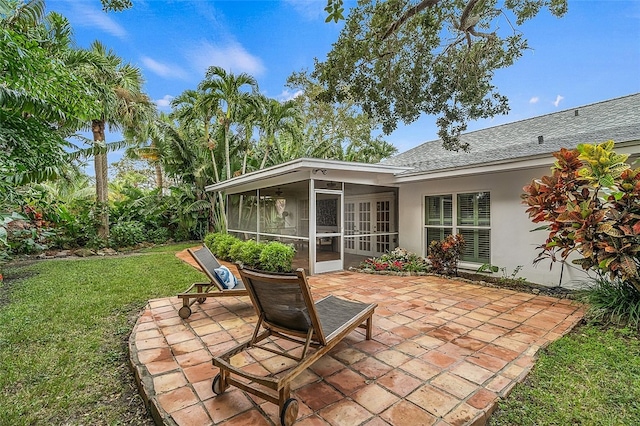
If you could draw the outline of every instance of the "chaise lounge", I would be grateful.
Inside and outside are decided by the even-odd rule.
[[[221,395],[231,385],[278,405],[281,425],[288,426],[294,423],[298,414],[298,401],[290,397],[292,381],[300,374],[339,343],[342,339],[358,327],[365,329],[365,339],[370,340],[372,336],[372,317],[377,304],[368,304],[346,300],[330,295],[314,303],[303,268],[288,274],[267,273],[248,269],[239,266],[239,271],[259,318],[251,339],[213,357],[213,363],[221,372],[213,379],[212,390],[217,395]],[[266,360],[271,353],[284,358],[283,369],[267,376],[261,376],[242,368],[243,362],[235,363],[230,359],[244,352],[253,353],[258,351],[263,353],[253,359]]]
[[[188,289],[176,296],[183,300],[183,306],[179,309],[178,313],[181,318],[186,319],[191,315],[192,311],[191,307],[195,302],[202,303],[209,297],[246,296],[248,293],[242,281],[238,280],[237,284],[232,289],[227,289],[215,270],[222,266],[207,247],[203,245],[201,248],[195,250],[191,249],[187,249],[188,252],[198,264],[209,280],[209,283],[201,282],[192,284]],[[209,291],[214,287],[215,291]]]

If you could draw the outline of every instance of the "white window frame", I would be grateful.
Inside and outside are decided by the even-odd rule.
[[[487,193],[491,198],[491,191],[487,190],[476,190],[474,191],[463,191],[442,193],[426,194],[423,197],[423,207],[422,211],[423,233],[422,237],[423,251],[423,255],[426,257],[428,253],[427,236],[427,228],[436,229],[451,228],[453,236],[459,232],[459,230],[471,230],[476,229],[483,230],[487,230],[489,234],[489,258],[486,263],[491,263],[492,243],[491,228],[492,218],[491,220],[492,203],[490,198],[489,207],[489,226],[458,225],[458,196],[462,194],[472,194]],[[450,195],[452,206],[451,205],[452,212],[451,225],[428,225],[426,216],[427,212],[427,197],[445,197]],[[460,267],[472,269],[476,269],[485,262],[477,262],[461,260]]]

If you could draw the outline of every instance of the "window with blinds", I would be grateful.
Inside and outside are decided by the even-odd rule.
[[[460,260],[475,263],[490,263],[490,192],[480,192],[478,193],[466,193],[430,196],[425,196],[425,238],[426,248],[433,240],[441,240],[451,234],[462,234],[466,242],[465,251]]]

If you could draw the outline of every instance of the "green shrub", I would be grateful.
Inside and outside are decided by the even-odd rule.
[[[240,241],[237,237],[227,234],[219,234],[215,241],[215,250],[212,249],[212,251],[216,257],[225,260],[232,260],[230,257],[229,252],[232,246],[236,243]]]
[[[167,242],[170,238],[170,231],[166,228],[158,228],[154,229],[147,230],[146,235],[146,240],[155,244],[162,244]]]
[[[458,265],[460,258],[464,251],[465,245],[465,240],[461,234],[454,235],[448,235],[443,241],[432,241],[429,246],[428,251],[428,258],[431,264],[432,271],[435,273],[447,275],[457,275],[458,269]]]
[[[220,259],[235,262],[240,262],[248,267],[274,272],[290,272],[292,269],[292,262],[295,254],[295,250],[292,246],[277,242],[266,243],[259,243],[254,240],[243,241],[232,235],[219,233],[210,233],[205,236],[204,243],[211,251],[214,255]]]
[[[208,247],[212,252],[214,252],[216,244],[217,239],[224,234],[216,233],[208,233],[204,238],[203,243],[204,241],[204,245]]]
[[[604,277],[595,278],[589,289],[585,291],[584,298],[589,306],[587,317],[593,321],[633,327],[640,328],[640,293],[632,283],[628,281],[617,280],[611,281]]]
[[[259,257],[259,268],[266,271],[275,272],[290,272],[292,269],[292,262],[295,254],[295,250],[291,245],[287,245],[279,242],[271,242],[266,244],[262,250]]]
[[[115,247],[130,247],[145,241],[145,231],[142,223],[134,221],[122,221],[124,222],[119,222],[113,225],[110,230],[110,235],[111,245]]]
[[[255,240],[248,240],[243,242],[242,249],[240,255],[236,260],[241,262],[248,267],[255,268],[259,265],[260,259],[261,254],[266,244],[256,242]]]
[[[241,240],[237,240],[239,241],[234,242],[229,249],[229,260],[235,262],[240,261],[243,248],[246,242]]]

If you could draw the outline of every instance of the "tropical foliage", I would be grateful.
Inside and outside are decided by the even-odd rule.
[[[120,130],[124,128],[131,132],[131,128],[137,127],[149,119],[155,110],[155,106],[141,90],[142,84],[142,76],[139,69],[128,64],[123,64],[121,59],[115,53],[97,41],[92,44],[90,52],[94,60],[82,68],[81,72],[86,74],[95,97],[95,102],[99,107],[95,115],[89,116],[83,127],[90,129],[93,135],[93,147],[94,167],[96,179],[96,198],[99,220],[98,235],[104,239],[108,239],[109,235],[108,198],[108,168],[105,130]]]
[[[634,286],[627,282],[618,279],[612,280],[601,276],[593,279],[589,284],[589,286],[584,295],[584,299],[588,304],[587,316],[590,322],[602,324],[614,324],[618,326],[627,326],[637,330],[640,329],[640,291]]]
[[[352,100],[346,99],[339,103],[331,103],[321,99],[324,87],[305,72],[295,72],[287,79],[287,86],[293,90],[298,95],[293,99],[301,110],[302,126],[302,136],[298,151],[299,156],[365,162],[373,164],[391,156],[398,152],[395,147],[383,139],[381,135],[373,136],[375,129],[379,126],[369,116],[358,109]]]
[[[252,75],[231,73],[216,65],[209,68],[200,84],[174,98],[170,114],[159,114],[142,89],[143,79],[139,69],[123,61],[115,52],[96,40],[87,50],[74,48],[72,29],[64,16],[45,13],[45,1],[0,1],[0,65],[4,79],[0,89],[0,150],[8,154],[0,158],[0,197],[2,256],[51,248],[70,249],[86,246],[92,248],[132,246],[145,241],[161,242],[170,239],[202,239],[209,231],[226,231],[224,194],[207,192],[204,186],[300,157],[327,158],[374,163],[395,153],[395,148],[378,136],[371,136],[378,125],[349,102],[342,104],[321,102],[317,95],[323,88],[304,73],[294,74],[290,81],[300,95],[285,102],[262,95]],[[116,174],[109,173],[107,151],[126,149],[126,158],[114,165]],[[129,0],[101,0],[105,11],[123,10],[133,5]],[[94,162],[95,178],[88,177],[79,170],[89,158]],[[123,141],[106,141],[109,129],[123,132]],[[91,132],[91,139],[79,135],[80,130]],[[247,250],[247,257],[256,257],[256,251]],[[333,132],[323,132],[330,125]]]
[[[640,289],[640,168],[633,170],[626,162],[628,155],[614,153],[614,141],[608,141],[599,145],[581,144],[574,150],[563,149],[553,154],[557,160],[552,168],[552,174],[533,181],[524,187],[523,202],[528,206],[527,212],[534,223],[547,223],[541,228],[549,232],[546,242],[539,246],[541,250],[534,263],[538,263],[544,259],[565,262],[572,253],[580,256],[572,261],[585,269],[608,275],[612,281],[619,280]]]
[[[431,265],[431,269],[434,273],[457,276],[458,272],[458,265],[465,248],[465,240],[461,234],[449,235],[443,240],[434,240],[429,244],[427,257]]]
[[[325,61],[316,63],[314,74],[327,89],[323,96],[327,99],[340,101],[352,100],[377,122],[382,123],[384,132],[389,133],[395,129],[398,122],[411,123],[422,114],[435,115],[444,147],[456,150],[469,148],[457,138],[466,129],[468,121],[507,113],[509,109],[506,97],[500,94],[492,82],[495,71],[511,66],[529,46],[519,27],[546,8],[554,15],[560,17],[567,12],[567,0],[519,0],[502,2],[474,0],[393,0],[381,1],[363,0],[350,10],[344,28]],[[343,19],[343,0],[327,0],[328,21]]]
[[[15,201],[17,196],[15,190],[16,186],[32,182],[39,182],[63,175],[68,162],[65,148],[71,145],[64,139],[86,115],[95,112],[92,95],[86,88],[87,80],[73,71],[77,64],[85,61],[88,55],[84,52],[70,49],[71,29],[67,20],[60,15],[54,13],[44,16],[44,1],[35,1],[24,4],[17,1],[0,1],[0,72],[3,77],[0,86],[0,151],[4,153],[0,158],[0,203]]]

